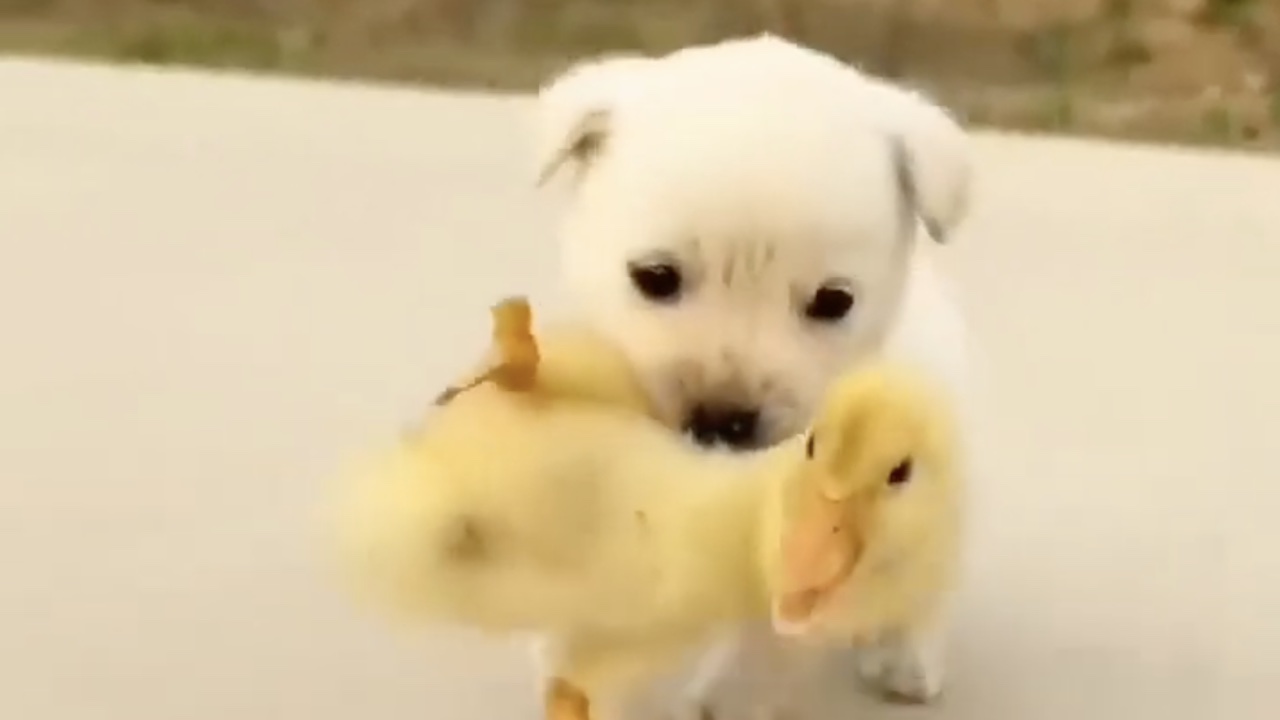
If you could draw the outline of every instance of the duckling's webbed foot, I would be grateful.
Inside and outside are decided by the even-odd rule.
[[[545,703],[546,707],[545,716],[546,720],[592,720],[590,702],[585,692],[571,683],[560,678],[552,678],[546,691]]]

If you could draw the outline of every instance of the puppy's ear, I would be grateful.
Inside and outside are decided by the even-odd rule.
[[[535,184],[539,187],[546,185],[566,164],[572,164],[580,169],[588,168],[603,147],[610,130],[611,112],[602,108],[586,109],[576,123],[567,128],[558,144],[550,145],[545,148]]]
[[[914,159],[901,136],[890,135],[888,139],[891,163],[901,223],[914,234],[917,222],[922,223],[929,237],[939,244],[946,243],[946,232],[925,208],[923,203]]]
[[[574,65],[542,88],[537,97],[537,186],[546,185],[565,165],[572,165],[580,172],[588,168],[599,157],[611,135],[619,102],[638,79],[638,74],[647,68],[650,59],[633,55],[613,55]]]
[[[921,94],[875,78],[866,78],[869,85],[871,109],[878,114],[885,130],[900,144],[901,158],[894,161],[901,164],[903,181],[911,187],[909,200],[915,204],[917,213],[935,240],[941,243],[961,224],[968,214],[973,180],[970,140],[964,128],[945,110]]]
[[[437,405],[446,404],[460,393],[490,381],[509,391],[520,392],[530,391],[536,383],[540,354],[537,342],[532,330],[532,311],[526,298],[508,298],[491,307],[492,327],[493,359],[485,369],[466,382],[446,389],[436,400]]]

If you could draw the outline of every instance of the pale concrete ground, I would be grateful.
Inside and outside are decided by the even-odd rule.
[[[401,638],[350,610],[327,576],[310,514],[341,460],[394,432],[480,346],[487,303],[515,290],[546,298],[553,278],[548,208],[532,193],[521,101],[142,73],[0,61],[0,605],[0,717],[15,720],[336,720],[340,719],[487,720],[528,717],[532,707],[522,657],[460,637]],[[982,137],[982,207],[949,255],[986,351],[1002,457],[980,491],[975,563],[962,608],[950,696],[931,716],[945,720],[1274,719],[1280,667],[1280,379],[1280,162],[1065,142]],[[866,707],[847,718],[925,717],[930,713]]]

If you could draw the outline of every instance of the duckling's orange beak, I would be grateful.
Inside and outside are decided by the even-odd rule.
[[[862,554],[864,545],[853,502],[847,499],[832,500],[817,492],[785,531],[781,543],[781,584],[774,601],[774,622],[778,629],[797,631],[804,626],[853,572]]]

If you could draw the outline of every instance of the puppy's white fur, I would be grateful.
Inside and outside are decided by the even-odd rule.
[[[828,56],[767,35],[680,50],[664,57],[614,56],[578,64],[543,88],[538,101],[539,178],[565,177],[570,188],[560,231],[563,284],[579,312],[621,344],[641,370],[655,399],[674,425],[698,402],[748,403],[759,408],[766,441],[775,441],[801,430],[832,377],[857,359],[884,350],[934,370],[962,398],[966,377],[965,331],[960,314],[931,263],[929,235],[950,236],[967,214],[971,182],[967,135],[949,115],[924,97],[862,73]],[[867,654],[867,677],[888,692],[926,701],[941,688],[941,628],[905,628]],[[685,279],[679,298],[662,304],[647,300],[632,286],[630,263],[671,262]],[[827,324],[804,317],[804,305],[823,284],[849,287],[856,298],[852,312],[842,321]]]

